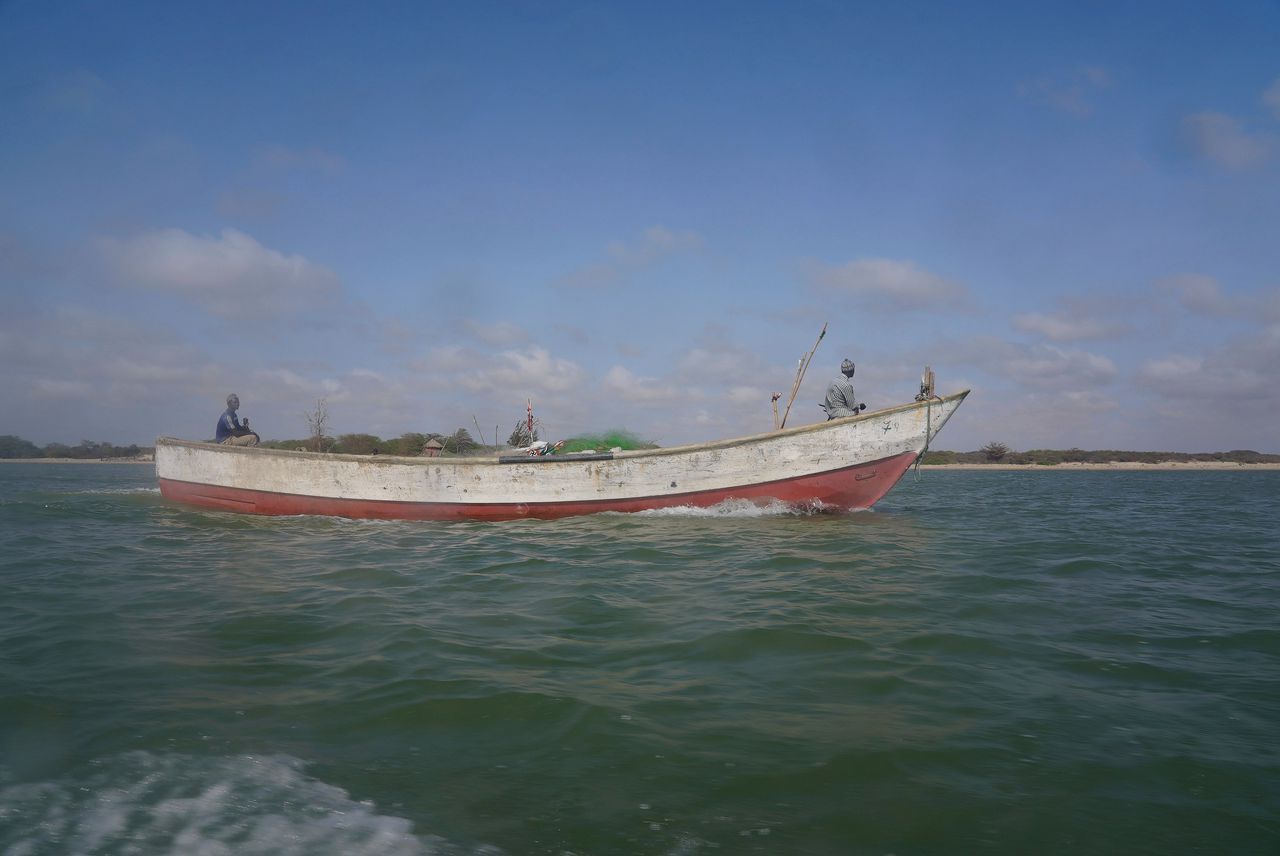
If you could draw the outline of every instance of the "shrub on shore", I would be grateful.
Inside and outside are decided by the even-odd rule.
[[[31,442],[13,435],[0,436],[0,459],[37,459],[42,458],[84,460],[135,458],[153,453],[154,449],[133,444],[126,446],[117,446],[110,443],[84,440],[74,447],[59,443],[50,443],[42,448]]]
[[[921,462],[928,465],[965,464],[1010,464],[1052,466],[1067,463],[1105,464],[1110,463],[1169,463],[1220,462],[1245,464],[1280,463],[1280,454],[1261,453],[1251,450],[1235,450],[1227,452],[1188,453],[1178,452],[1151,452],[1112,450],[1084,450],[1077,448],[1062,450],[1035,449],[1022,452],[1008,451],[999,459],[993,459],[985,447],[979,450],[967,452],[930,450]]]

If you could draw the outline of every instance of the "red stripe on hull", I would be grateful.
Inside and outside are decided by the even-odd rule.
[[[221,510],[268,515],[316,515],[355,518],[436,520],[503,520],[527,518],[547,519],[604,512],[629,512],[684,506],[707,507],[738,498],[758,503],[780,501],[791,504],[819,503],[833,508],[858,509],[870,507],[893,487],[917,457],[911,452],[889,458],[825,473],[765,483],[693,493],[608,500],[526,503],[488,503],[410,502],[336,498],[269,492],[160,479],[161,495],[178,502]]]

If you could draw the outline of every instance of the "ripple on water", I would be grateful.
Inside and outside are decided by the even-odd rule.
[[[482,852],[487,844],[520,853],[885,853],[1272,852],[1280,839],[1268,823],[1280,810],[1276,680],[1280,480],[1271,476],[930,473],[903,483],[872,513],[833,515],[742,507],[494,524],[256,518],[181,508],[137,488],[155,476],[0,469],[0,837],[0,852]]]

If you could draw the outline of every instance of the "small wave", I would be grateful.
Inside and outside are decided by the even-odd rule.
[[[807,516],[843,512],[843,509],[818,502],[795,504],[774,500],[766,504],[757,504],[745,499],[730,499],[709,507],[702,507],[685,505],[634,512],[634,516],[653,517],[732,518],[754,518]]]
[[[93,763],[95,769],[85,780],[30,783],[0,788],[0,851],[11,853],[75,852],[157,852],[222,854],[299,854],[358,854],[404,856],[480,854],[496,856],[502,852],[492,847],[462,848],[434,835],[416,835],[408,819],[378,813],[372,802],[353,800],[345,790],[304,775],[301,760],[284,755],[201,758],[138,751]]]
[[[157,485],[152,487],[110,488],[105,488],[87,489],[74,492],[77,495],[160,495],[160,489]]]

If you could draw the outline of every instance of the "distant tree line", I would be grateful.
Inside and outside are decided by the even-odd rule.
[[[314,451],[318,448],[326,452],[360,455],[380,454],[402,456],[417,456],[421,454],[429,441],[434,440],[441,444],[443,454],[460,455],[478,450],[481,446],[464,427],[450,434],[408,432],[396,438],[383,439],[375,435],[363,433],[342,434],[335,437],[321,436],[301,439],[264,441],[261,445],[266,448]]]
[[[1123,451],[1119,450],[1096,450],[1088,451],[1077,448],[1062,450],[1035,449],[1021,452],[1014,451],[1002,443],[992,442],[974,452],[929,451],[921,462],[925,464],[1014,464],[1052,466],[1064,463],[1084,463],[1099,464],[1112,463],[1218,462],[1248,464],[1261,463],[1280,463],[1280,454],[1270,454],[1247,450],[1201,453]]]
[[[324,397],[316,400],[314,408],[303,414],[311,436],[304,440],[283,440],[262,442],[261,447],[298,451],[331,452],[340,454],[414,456],[423,454],[428,444],[434,442],[436,454],[463,455],[475,450],[481,446],[464,427],[450,434],[407,432],[399,437],[385,440],[375,435],[364,433],[345,434],[332,437],[327,434],[330,417],[327,401]]]
[[[963,452],[930,450],[923,459],[923,464],[1016,464],[1050,466],[1066,463],[1158,463],[1171,462],[1280,463],[1280,454],[1261,453],[1251,450],[1197,453],[1067,449],[1063,450],[1036,449],[1019,452],[1000,442],[992,442],[975,451]],[[429,441],[439,442],[443,455],[462,455],[492,447],[482,447],[464,427],[450,434],[409,432],[393,439],[383,439],[371,434],[357,433],[320,438],[320,448],[327,452],[361,455],[419,456]],[[15,435],[2,435],[0,439],[0,459],[33,459],[48,458],[82,460],[125,459],[154,454],[154,447],[127,446],[84,440],[73,446],[53,442],[42,447]],[[653,444],[636,442],[623,433],[602,438],[584,438],[579,445],[596,447],[652,448]],[[265,441],[262,446],[275,449],[314,450],[317,446],[316,437],[306,439]],[[577,451],[571,440],[562,451]],[[525,440],[513,433],[512,440]]]
[[[396,438],[384,440],[374,435],[358,433],[321,438],[320,448],[327,452],[363,455],[380,454],[407,456],[419,456],[428,442],[432,440],[439,442],[444,454],[459,455],[475,451],[480,446],[466,429],[461,428],[451,434],[427,433],[406,433]],[[118,458],[133,458],[154,453],[154,447],[141,447],[137,445],[117,446],[110,443],[85,440],[74,446],[57,443],[51,443],[41,447],[25,439],[11,435],[0,436],[0,459],[30,459],[53,458],[84,460],[94,460]],[[267,441],[260,444],[266,448],[300,450],[314,450],[317,445],[315,437],[306,439]]]
[[[393,439],[383,439],[375,435],[359,433],[285,440],[263,441],[261,447],[299,451],[314,451],[318,448],[324,452],[359,455],[371,455],[420,456],[429,441],[440,443],[440,454],[447,456],[501,451],[505,449],[523,447],[538,439],[538,431],[529,432],[522,422],[508,439],[505,446],[487,446],[476,441],[466,428],[460,428],[451,434],[410,432]],[[592,449],[624,448],[628,450],[658,448],[653,442],[640,440],[623,430],[615,430],[601,435],[586,435],[565,440],[557,445],[557,451],[564,454]]]
[[[152,453],[154,449],[133,444],[126,446],[117,446],[110,443],[85,440],[74,446],[57,443],[51,443],[41,447],[29,441],[13,435],[2,435],[0,439],[0,459],[27,459],[50,458],[86,460],[133,458]]]

